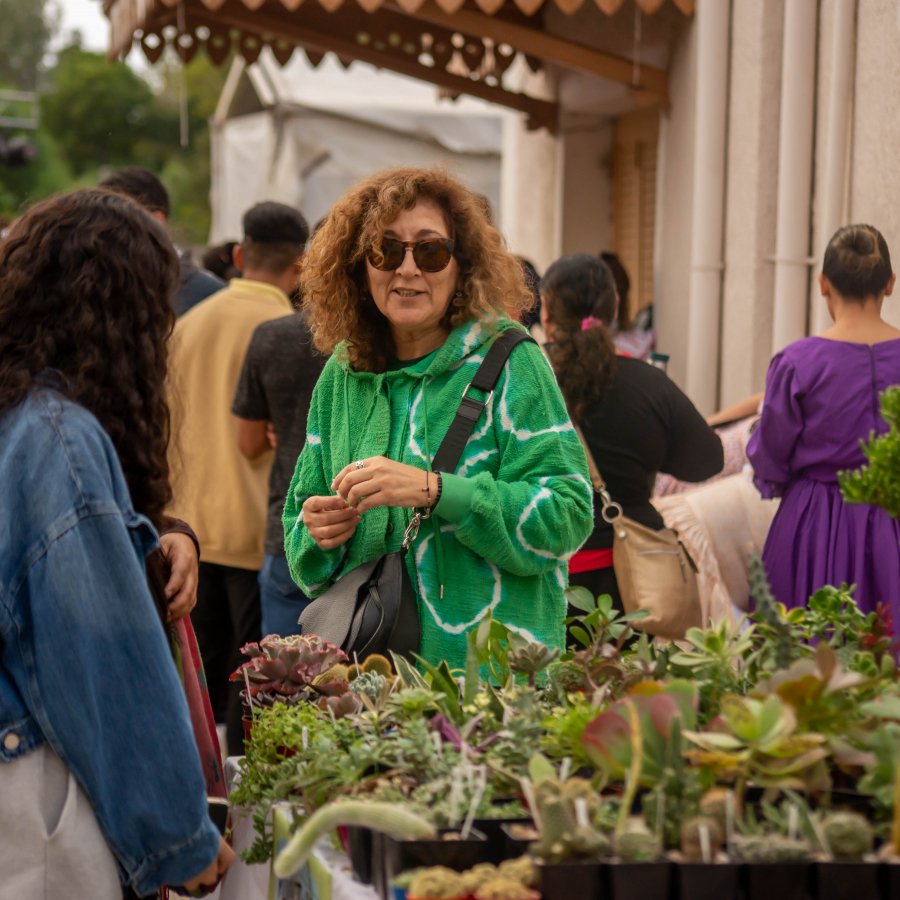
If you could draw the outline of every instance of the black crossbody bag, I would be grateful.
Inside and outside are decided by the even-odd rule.
[[[421,522],[430,516],[430,510],[417,509],[405,533],[401,549],[369,561],[347,573],[304,610],[299,620],[304,633],[312,633],[341,647],[351,658],[355,655],[361,662],[367,655],[393,652],[408,658],[419,651],[421,637],[416,595],[407,572],[405,556],[416,536]],[[524,341],[533,341],[528,334],[516,329],[509,329],[501,334],[493,343],[469,385],[465,388],[454,418],[432,461],[431,471],[454,474],[468,441],[484,409],[490,401],[501,371],[515,346]],[[484,402],[468,395],[472,387],[489,395]]]

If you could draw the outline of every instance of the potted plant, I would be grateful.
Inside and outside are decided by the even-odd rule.
[[[682,900],[733,900],[738,896],[740,867],[723,852],[725,829],[716,817],[705,815],[689,818],[681,827],[679,851],[670,855],[675,863],[676,878]]]
[[[542,895],[547,900],[570,900],[574,897],[592,898],[599,895],[601,880],[601,860],[610,855],[611,845],[609,838],[594,827],[592,822],[601,802],[599,796],[587,781],[579,778],[571,778],[562,783],[556,777],[545,777],[534,785],[535,818],[539,839],[529,845],[529,853],[540,862]]]
[[[812,853],[810,845],[803,839],[768,833],[758,834],[736,835],[732,841],[732,853],[736,860],[745,864],[747,900],[771,900],[774,896],[781,900],[805,900],[809,887]]]
[[[628,698],[622,703],[627,717],[630,757],[625,778],[625,787],[614,837],[614,857],[607,869],[612,900],[667,900],[669,887],[669,863],[662,857],[661,834],[650,832],[641,819],[633,818],[629,815],[641,777],[644,745],[640,714],[634,699]],[[672,710],[673,719],[677,714]]]
[[[460,873],[446,867],[435,866],[422,870],[411,880],[406,893],[408,900],[464,900],[469,896]]]
[[[831,855],[831,860],[817,863],[816,868],[817,897],[821,900],[843,900],[848,897],[875,897],[878,892],[878,866],[867,860],[874,848],[874,833],[871,825],[865,817],[855,812],[836,811],[826,815],[820,826],[824,842]]]
[[[289,706],[323,696],[340,696],[348,691],[347,678],[340,678],[339,670],[328,683],[322,683],[321,676],[348,658],[339,647],[312,635],[299,635],[286,638],[267,636],[258,643],[250,643],[241,648],[241,652],[251,658],[231,675],[230,681],[243,682],[248,686],[241,695],[243,701],[245,731],[250,735],[253,707],[272,707],[277,701]]]

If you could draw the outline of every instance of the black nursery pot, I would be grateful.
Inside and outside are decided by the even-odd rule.
[[[356,880],[366,885],[372,884],[373,876],[373,833],[371,829],[359,826],[349,825],[347,829],[348,854],[353,874]]]
[[[604,896],[602,872],[603,864],[597,861],[572,860],[558,863],[542,863],[540,867],[542,900],[600,900]]]
[[[878,897],[878,884],[879,864],[863,862],[826,862],[816,864],[816,897],[820,900],[864,900]]]
[[[516,826],[534,824],[527,821],[506,821],[501,824],[500,829],[503,845],[503,859],[515,859],[528,853],[528,848],[533,841],[538,839],[538,837],[528,838],[523,838],[514,833],[513,828]]]
[[[808,863],[752,863],[744,865],[746,900],[804,900],[809,896],[812,865]]]
[[[879,865],[879,880],[880,896],[885,900],[900,900],[900,864],[887,862]]]
[[[507,859],[512,859],[522,855],[526,850],[519,852],[516,847],[508,848],[507,839],[507,834],[502,827],[506,825],[532,825],[531,818],[520,818],[475,819],[473,823],[474,828],[484,834],[488,843],[488,857],[486,861],[496,865]]]
[[[399,841],[385,835],[383,844],[387,881],[404,871],[421,867],[443,866],[461,872],[488,860],[489,849],[487,839],[483,833],[473,828],[466,840],[444,840],[443,835],[458,831],[458,829],[441,829],[435,839]]]
[[[678,891],[678,900],[737,900],[739,894],[741,865],[737,863],[707,863],[679,863],[675,865],[676,880]]]
[[[614,900],[668,900],[670,891],[671,865],[667,860],[653,862],[612,862],[606,866],[609,896]]]

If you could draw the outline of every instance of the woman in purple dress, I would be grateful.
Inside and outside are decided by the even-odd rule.
[[[821,335],[798,340],[776,355],[769,368],[761,421],[748,446],[748,456],[755,469],[755,482],[764,498],[783,497],[765,544],[763,559],[775,598],[789,607],[805,606],[810,596],[823,585],[857,584],[854,598],[864,612],[871,612],[879,602],[888,602],[895,617],[900,611],[900,525],[879,507],[844,504],[837,480],[838,471],[858,468],[866,462],[859,443],[873,432],[884,433],[888,428],[880,416],[879,392],[900,383],[900,332],[881,319],[882,300],[892,292],[895,280],[885,239],[870,225],[854,225],[839,229],[827,247],[819,286],[835,325]]]

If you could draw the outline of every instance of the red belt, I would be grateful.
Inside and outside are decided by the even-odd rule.
[[[613,566],[613,550],[611,549],[588,550],[583,550],[576,553],[569,562],[569,573],[573,574],[586,572],[611,567]]]

